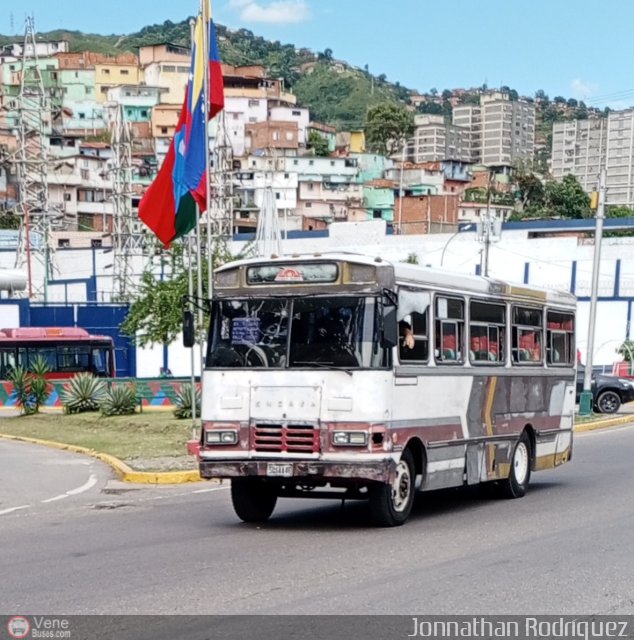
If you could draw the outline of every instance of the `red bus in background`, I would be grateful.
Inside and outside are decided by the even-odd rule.
[[[115,377],[115,360],[113,339],[108,336],[91,335],[84,328],[56,327],[29,327],[0,329],[0,380],[7,379],[9,372],[16,366],[29,367],[36,357],[40,356],[49,364],[50,372],[46,377],[52,379],[69,378],[80,372],[90,372],[99,377]]]

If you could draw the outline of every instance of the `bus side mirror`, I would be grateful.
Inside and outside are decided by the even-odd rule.
[[[183,346],[187,348],[191,348],[194,346],[195,342],[194,315],[192,311],[186,310],[183,313]]]
[[[395,306],[383,307],[383,324],[381,340],[381,345],[383,348],[390,349],[394,347],[398,344],[398,334],[397,311],[397,307]]]

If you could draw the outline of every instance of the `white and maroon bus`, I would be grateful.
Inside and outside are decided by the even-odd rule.
[[[575,297],[566,293],[343,253],[247,260],[227,264],[216,271],[206,366],[203,375],[202,427],[199,454],[200,474],[205,478],[230,478],[233,505],[238,516],[248,522],[264,521],[272,514],[278,497],[330,497],[368,500],[375,523],[388,527],[404,523],[410,514],[415,492],[491,482],[507,497],[523,497],[532,471],[556,467],[571,459],[575,384]]]
[[[115,377],[115,360],[113,339],[108,336],[91,335],[84,328],[56,327],[27,327],[0,329],[0,380],[6,379],[10,371],[16,366],[28,368],[35,358],[42,357],[51,369],[46,377],[52,379],[69,378],[80,372],[90,372],[99,377]]]

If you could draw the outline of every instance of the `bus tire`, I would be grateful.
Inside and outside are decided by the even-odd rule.
[[[378,526],[386,527],[399,526],[405,523],[411,512],[415,494],[415,466],[412,452],[407,448],[403,453],[397,467],[395,481],[391,484],[382,483],[372,486],[369,491],[369,499],[370,511],[373,522]]]
[[[530,481],[532,461],[532,448],[530,439],[528,434],[525,430],[516,443],[511,458],[509,477],[499,482],[499,486],[503,497],[511,499],[520,498],[525,495]]]
[[[274,487],[258,478],[233,478],[231,484],[231,495],[233,507],[236,514],[242,521],[249,523],[259,523],[267,521],[273,512],[277,501],[277,493]]]

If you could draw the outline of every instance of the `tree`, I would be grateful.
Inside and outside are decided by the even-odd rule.
[[[142,274],[137,296],[120,328],[123,333],[133,338],[140,347],[156,344],[168,345],[175,341],[181,332],[182,325],[183,297],[188,295],[188,271],[184,253],[184,243],[176,241],[168,253],[168,268],[169,276],[160,279],[149,269]],[[219,241],[213,249],[211,262],[214,269],[235,258],[229,252],[225,244]],[[202,273],[203,299],[207,293],[207,261],[203,261]],[[194,273],[194,291],[197,291],[197,274]]]
[[[435,87],[430,89],[430,94],[434,97],[438,95],[438,91]]]
[[[15,230],[19,229],[20,225],[20,218],[11,211],[5,212],[0,212],[0,229],[11,229]]]
[[[555,96],[555,97],[553,101],[558,104],[566,104],[566,100],[564,97],[560,96]]]
[[[543,103],[547,103],[549,102],[549,98],[547,94],[541,89],[540,89],[536,91],[535,95],[535,99]]]
[[[331,61],[333,58],[333,53],[332,49],[328,48],[326,49],[325,49],[323,53],[319,53],[318,56],[319,59],[322,59],[327,61]]]
[[[329,145],[327,139],[325,138],[316,131],[311,131],[308,138],[307,147],[313,150],[315,155],[319,157],[326,157],[330,155],[329,149]]]
[[[402,106],[394,103],[383,103],[370,108],[367,113],[365,129],[366,140],[370,148],[376,153],[387,156],[391,156],[399,150],[408,137],[412,135],[414,130],[414,116]]]
[[[442,115],[444,112],[443,106],[435,102],[426,102],[419,104],[417,109],[419,113],[426,114]]]
[[[442,95],[443,100],[448,100],[452,98],[453,94],[451,90],[447,89],[443,90]]]
[[[576,108],[578,105],[578,101],[576,100],[577,99],[571,98],[567,100],[567,105],[572,108]]]
[[[579,219],[591,216],[590,202],[590,198],[574,175],[568,173],[561,182],[553,181],[547,183],[545,189],[545,205],[555,216],[572,219]]]
[[[527,212],[535,212],[544,207],[545,190],[542,182],[533,172],[521,171],[514,172],[515,181],[517,186],[517,196],[523,211]]]

